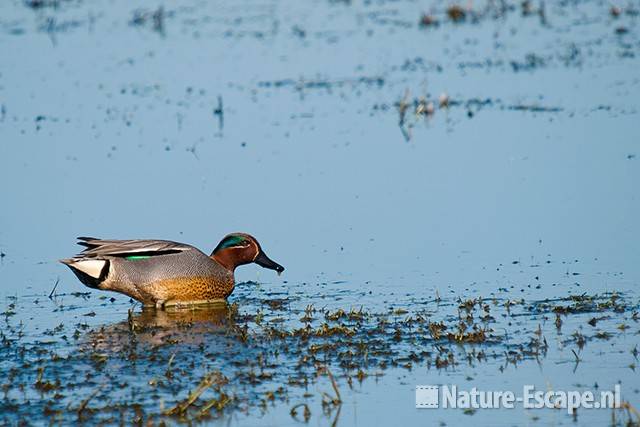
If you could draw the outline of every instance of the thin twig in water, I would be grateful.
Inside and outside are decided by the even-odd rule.
[[[222,411],[227,404],[233,400],[233,398],[223,393],[221,393],[219,398],[215,398],[210,400],[199,412],[199,416],[202,417],[209,414],[210,409],[215,407],[216,411]]]
[[[135,323],[133,316],[133,309],[131,308],[129,308],[128,313],[128,321],[129,331],[133,333],[135,333],[136,324]]]
[[[217,98],[218,104],[217,108],[214,109],[213,114],[217,116],[218,118],[218,127],[220,132],[222,132],[224,125],[224,113],[223,102],[222,98],[219,94]]]
[[[298,420],[297,413],[297,409],[301,407],[303,407],[303,412],[304,422],[308,422],[309,419],[311,415],[311,411],[306,403],[299,403],[291,408],[290,413],[290,414],[294,419]]]
[[[331,381],[332,385],[333,388],[336,394],[336,400],[335,398],[336,403],[340,404],[342,402],[339,390],[336,382],[334,377],[328,367],[325,367],[327,373]]]
[[[318,367],[318,372],[326,372],[330,380],[335,393],[335,397],[330,396],[326,393],[322,394],[327,398],[327,402],[337,406],[342,404],[341,396],[335,379],[328,366],[324,365]]]
[[[572,349],[571,349],[576,359],[575,364],[573,369],[573,373],[575,373],[579,364],[581,361],[581,360],[576,352]]]
[[[60,280],[58,276],[54,285],[54,286],[49,295],[49,299],[52,299],[55,291],[58,285]]]
[[[170,357],[169,361],[168,362],[167,368],[165,372],[165,376],[170,379],[173,375],[171,371],[171,366],[176,354],[175,351]]]
[[[331,427],[337,427],[341,411],[341,404],[340,404],[337,409],[337,411],[333,421],[331,425]]]
[[[174,407],[170,409],[163,412],[164,415],[170,415],[183,414],[188,408],[191,405],[196,401],[203,392],[214,384],[220,381],[221,377],[221,374],[217,372],[214,372],[209,374],[205,375],[201,382],[195,390],[182,402],[178,404]]]
[[[78,416],[79,418],[91,399],[97,395],[101,390],[103,386],[99,386],[91,395],[81,402],[77,410],[77,411]]]
[[[577,353],[572,349],[571,350],[574,355],[576,359],[576,363],[579,363],[581,360]]]

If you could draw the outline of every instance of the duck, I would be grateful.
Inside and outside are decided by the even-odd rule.
[[[226,301],[233,291],[235,286],[234,272],[238,266],[254,263],[268,269],[275,270],[279,275],[284,271],[284,267],[270,259],[253,236],[245,233],[232,233],[225,236],[209,255],[190,245],[167,240],[112,240],[89,237],[77,237],[78,244],[86,248],[77,255],[68,259],[61,259],[60,262],[68,266],[81,282],[89,288],[121,293],[140,302],[145,306],[166,307]]]

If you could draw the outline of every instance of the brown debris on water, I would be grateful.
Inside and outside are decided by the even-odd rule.
[[[439,96],[438,103],[440,108],[448,108],[449,106],[449,97],[447,93],[445,92],[444,92]]]
[[[619,7],[615,5],[612,5],[609,10],[610,15],[615,18],[619,17],[622,13],[622,9]]]
[[[449,19],[454,22],[457,23],[461,22],[465,20],[467,16],[467,11],[460,5],[455,4],[450,6],[446,9],[446,13]]]
[[[439,26],[439,22],[437,18],[434,15],[430,14],[423,13],[419,21],[419,25],[422,27],[435,27]]]

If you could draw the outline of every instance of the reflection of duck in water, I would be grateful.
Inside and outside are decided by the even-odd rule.
[[[211,343],[210,334],[225,334],[236,326],[232,315],[234,309],[229,307],[225,301],[217,304],[201,305],[184,308],[169,308],[165,310],[156,310],[147,308],[136,314],[130,311],[128,320],[104,327],[89,333],[89,342],[93,348],[99,350],[119,351],[131,345],[135,339],[135,344],[148,344],[153,346],[170,343],[190,344]]]
[[[236,267],[244,264],[255,263],[263,267],[275,270],[280,274],[284,268],[267,257],[254,237],[243,233],[234,233],[226,236],[209,256],[192,246],[176,242],[160,240],[106,240],[84,237],[80,237],[78,243],[86,247],[83,252],[73,258],[60,261],[69,266],[82,283],[92,288],[123,293],[147,305],[163,306],[184,303],[199,303],[225,299],[232,293],[235,284],[234,273]]]
[[[183,308],[173,307],[162,311],[158,311],[151,309],[144,309],[139,313],[132,316],[127,323],[129,327],[138,328],[143,330],[150,328],[173,328],[183,326],[194,326],[199,325],[203,326],[221,328],[228,326],[233,323],[229,318],[231,310],[226,302],[219,302],[221,303],[195,306],[191,306]]]

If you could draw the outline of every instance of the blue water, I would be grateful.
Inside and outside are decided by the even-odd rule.
[[[540,299],[617,290],[636,299],[640,273],[640,191],[638,104],[640,98],[638,4],[621,5],[622,15],[612,18],[609,3],[593,0],[544,3],[546,23],[536,13],[525,17],[517,1],[500,15],[486,3],[469,3],[478,16],[456,24],[446,19],[447,2],[388,1],[348,2],[243,1],[238,3],[193,1],[163,5],[161,24],[152,21],[161,3],[58,1],[34,9],[29,2],[11,0],[0,5],[0,247],[0,297],[47,295],[58,280],[57,293],[87,291],[58,260],[76,253],[75,236],[170,239],[194,244],[207,253],[230,231],[244,231],[256,236],[269,256],[287,268],[281,278],[254,265],[237,270],[237,281],[259,281],[261,293],[276,290],[321,304],[323,292],[345,304],[382,310],[418,299],[487,297]],[[390,424],[399,412],[403,421],[418,424],[429,418],[413,409],[413,388],[417,383],[457,381],[459,375],[442,372],[435,379],[420,372],[377,385],[371,380],[342,411],[340,425]],[[473,373],[477,380],[516,387],[541,375],[534,362],[513,373]],[[631,374],[633,335],[618,344],[627,357],[614,368],[594,364],[588,371],[595,377]],[[96,326],[126,320],[127,297],[115,295],[118,310],[94,306]],[[289,406],[281,405],[251,423],[261,425],[290,423]],[[578,380],[561,365],[542,371],[569,386]],[[435,104],[433,117],[414,114],[421,96]],[[442,25],[427,29],[418,24],[422,13],[433,13]],[[438,417],[451,426],[472,418],[452,412]],[[506,413],[502,421],[528,424],[528,414]],[[398,106],[405,102],[411,104],[400,127]],[[381,405],[392,389],[399,406]],[[448,109],[437,104],[443,92],[451,99]],[[608,423],[610,413],[601,413],[594,419]],[[491,423],[490,415],[475,414],[482,423]]]

